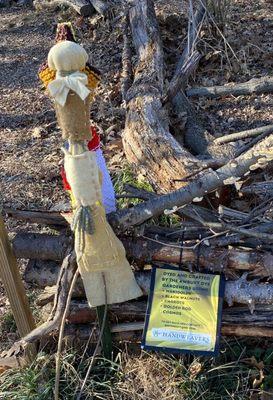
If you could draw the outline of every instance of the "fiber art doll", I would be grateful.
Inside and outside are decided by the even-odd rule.
[[[115,193],[102,151],[100,145],[100,138],[95,127],[93,126],[89,126],[90,135],[87,134],[87,145],[89,150],[95,152],[98,165],[102,173],[102,200],[107,214],[116,210],[116,206]],[[58,23],[57,27],[55,41],[57,43],[64,41],[68,41],[76,43],[76,36],[71,23],[68,22]],[[87,62],[85,67],[81,71],[87,75],[88,81],[87,87],[91,90],[92,94],[100,81],[101,73],[93,66]],[[50,68],[46,60],[41,66],[39,70],[38,75],[45,89],[47,89],[48,84],[56,78],[56,71]],[[67,181],[64,168],[61,168],[61,177],[62,175],[64,189],[67,190],[71,197],[73,208],[73,198],[70,186]],[[64,147],[68,148],[68,142],[66,142]]]
[[[127,301],[140,296],[142,293],[136,282],[130,266],[127,260],[124,247],[113,231],[106,218],[106,213],[103,201],[102,183],[103,179],[102,172],[98,165],[96,151],[90,151],[88,147],[90,140],[90,128],[89,113],[90,103],[93,97],[94,89],[86,72],[88,56],[83,47],[73,41],[63,39],[53,46],[48,54],[47,67],[51,76],[46,86],[47,91],[53,100],[59,125],[62,131],[62,137],[68,142],[63,149],[64,155],[64,166],[65,178],[71,192],[73,207],[73,221],[71,226],[75,236],[75,250],[79,267],[89,304],[91,307]]]

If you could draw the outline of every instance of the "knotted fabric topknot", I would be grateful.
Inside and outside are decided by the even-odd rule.
[[[66,76],[57,76],[55,80],[54,80],[48,84],[48,90],[50,94],[56,101],[58,103],[63,107],[66,102],[67,96],[70,90],[74,92],[84,101],[87,97],[89,95],[90,91],[86,86],[88,82],[88,78],[86,74],[81,72],[74,72]]]

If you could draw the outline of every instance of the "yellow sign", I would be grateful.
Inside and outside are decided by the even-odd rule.
[[[206,355],[216,355],[218,351],[223,294],[224,290],[224,281],[220,275],[200,273],[189,273],[170,266],[153,267],[151,281],[151,286],[143,336],[142,347],[148,349],[160,349],[165,351],[178,352],[185,352],[196,353]]]

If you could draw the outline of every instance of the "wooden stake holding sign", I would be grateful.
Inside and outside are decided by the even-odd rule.
[[[0,214],[0,276],[9,300],[15,320],[20,336],[24,337],[35,328],[35,324],[31,310],[28,301],[23,283],[20,274],[16,259],[11,248],[2,216]],[[28,358],[32,358],[35,354],[35,350],[33,345],[28,353]]]

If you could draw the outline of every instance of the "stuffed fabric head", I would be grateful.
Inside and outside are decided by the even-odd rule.
[[[72,24],[69,22],[58,23],[57,28],[55,40],[55,44],[64,41],[68,41],[72,42],[77,43],[76,36]],[[101,78],[101,75],[99,71],[88,63],[87,62],[85,67],[80,70],[87,75],[88,81],[87,85],[89,89],[95,89],[97,86]],[[46,61],[39,67],[38,75],[43,84],[44,88],[47,88],[48,84],[53,81],[56,77],[56,70],[51,69]]]
[[[76,43],[68,41],[62,41],[53,46],[49,52],[48,57],[48,65],[51,71],[56,71],[56,78],[49,83],[47,87],[48,91],[54,100],[55,108],[58,122],[62,131],[62,135],[64,139],[69,139],[75,141],[87,140],[90,134],[89,131],[90,122],[89,118],[90,110],[90,101],[93,94],[93,89],[88,89],[88,76],[80,70],[85,68],[88,56],[83,47]]]
[[[55,71],[62,71],[66,72],[77,71],[84,69],[88,60],[88,55],[84,48],[78,44],[70,41],[62,41],[53,46],[49,52],[48,57],[48,64],[49,68]]]

